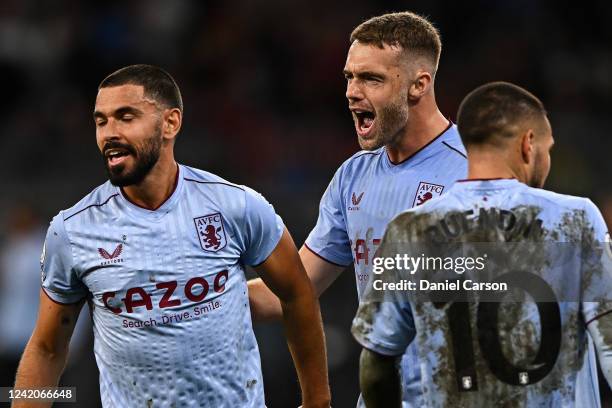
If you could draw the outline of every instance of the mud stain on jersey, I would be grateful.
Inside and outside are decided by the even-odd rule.
[[[372,333],[374,321],[377,317],[381,306],[380,302],[367,301],[359,304],[358,310],[355,317],[351,330],[356,337],[361,338],[368,339],[369,334]]]

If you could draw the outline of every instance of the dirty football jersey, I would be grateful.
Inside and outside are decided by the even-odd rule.
[[[401,214],[389,224],[377,257],[392,257],[401,248],[412,248],[417,258],[427,245],[449,252],[454,248],[467,253],[477,245],[483,245],[497,255],[486,260],[494,274],[490,282],[514,282],[515,288],[483,302],[484,291],[469,293],[479,273],[458,275],[461,298],[445,285],[442,294],[452,293],[448,300],[424,301],[421,297],[392,294],[383,302],[362,302],[353,323],[352,333],[363,347],[388,356],[401,355],[410,343],[417,345],[419,358],[417,369],[421,372],[423,388],[423,407],[473,407],[492,406],[515,407],[600,407],[593,343],[590,337],[601,338],[596,320],[612,310],[612,254],[603,218],[591,200],[531,188],[513,179],[458,181],[444,196]],[[435,272],[422,270],[417,280],[435,281]],[[393,280],[409,277],[405,272],[395,272]]]

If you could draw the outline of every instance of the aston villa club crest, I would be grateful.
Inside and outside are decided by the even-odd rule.
[[[427,201],[433,198],[440,196],[444,190],[444,186],[431,183],[424,182],[420,182],[412,205],[414,207],[424,204]]]
[[[223,218],[220,212],[204,216],[195,218],[194,221],[200,244],[203,250],[209,252],[216,252],[222,249],[226,246],[227,241],[223,223]]]

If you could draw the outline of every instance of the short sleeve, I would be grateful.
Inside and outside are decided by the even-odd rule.
[[[47,295],[55,302],[67,304],[75,303],[86,297],[88,291],[86,287],[77,276],[74,269],[71,247],[65,229],[62,215],[61,213],[52,220],[47,233],[41,257],[42,287]]]
[[[402,355],[408,346],[413,340],[416,334],[411,305],[407,302],[395,302],[386,301],[382,302],[364,302],[360,303],[357,313],[353,321],[351,330],[354,337],[363,347],[383,355],[390,356],[395,356]]]
[[[247,265],[256,266],[262,263],[266,260],[276,247],[281,237],[284,230],[284,224],[280,216],[277,215],[272,205],[261,195],[252,189],[245,187],[245,209],[244,234],[244,243],[245,247],[241,259]]]
[[[587,324],[597,318],[612,311],[612,242],[605,222],[599,210],[591,201],[587,200],[585,211],[587,229],[583,238],[582,287],[581,295],[582,301],[583,316]]]
[[[353,262],[352,254],[345,220],[343,212],[343,204],[340,186],[340,179],[341,169],[339,169],[332,179],[321,199],[319,207],[319,213],[316,225],[306,240],[305,245],[312,251],[329,262],[342,266],[347,266]]]
[[[352,324],[352,333],[355,338],[363,347],[383,355],[394,356],[403,354],[416,335],[413,312],[410,302],[397,296],[393,291],[389,297],[385,296],[384,300],[376,299],[376,291],[371,290],[378,275],[372,275],[368,283],[368,288],[364,296],[365,301],[360,302],[358,310]],[[390,222],[375,256],[380,257],[393,257],[397,250],[393,245],[401,240],[405,241],[406,230],[402,226],[402,221],[410,214],[404,213]],[[401,276],[390,275],[386,276],[393,281],[400,282]]]

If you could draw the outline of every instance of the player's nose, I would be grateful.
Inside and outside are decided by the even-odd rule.
[[[120,138],[120,133],[116,121],[112,118],[110,118],[105,125],[97,128],[97,134],[98,138],[105,142],[111,140],[115,139],[115,140]]]
[[[364,98],[363,92],[362,91],[360,87],[355,80],[351,80],[347,82],[346,97],[349,101],[350,102],[358,101]]]

